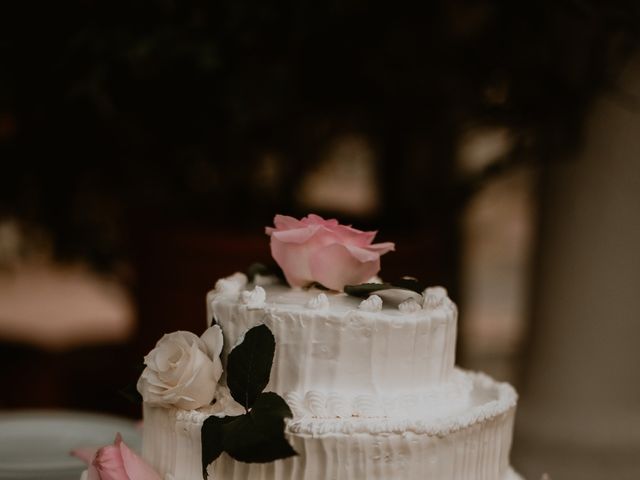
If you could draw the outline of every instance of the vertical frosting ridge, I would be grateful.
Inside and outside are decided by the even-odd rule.
[[[453,371],[455,348],[456,310],[443,303],[440,307],[404,314],[394,306],[375,312],[358,310],[359,300],[340,294],[321,294],[330,297],[331,309],[308,309],[307,304],[319,295],[316,291],[291,291],[280,286],[265,286],[266,298],[263,305],[249,307],[235,296],[212,294],[208,296],[208,319],[215,318],[221,327],[225,338],[225,353],[249,328],[264,322],[272,331],[276,339],[276,355],[268,389],[283,394],[294,391],[304,393],[313,390],[350,396],[356,393],[367,395],[382,395],[391,391],[401,394],[415,391],[416,385],[431,387],[449,380]],[[249,284],[245,287],[251,291],[253,285]]]
[[[343,428],[338,420],[312,419],[302,422],[295,420],[289,424],[287,436],[295,449],[306,454],[265,464],[248,464],[234,461],[224,453],[214,464],[217,480],[243,479],[270,480],[297,480],[301,478],[317,480],[351,480],[356,477],[371,480],[387,480],[391,478],[418,480],[429,478],[460,480],[513,480],[519,478],[509,469],[508,456],[511,444],[516,395],[512,387],[495,382],[485,375],[463,372],[473,380],[474,397],[486,399],[445,420],[352,419],[346,422],[349,428]],[[183,480],[200,480],[200,426],[209,413],[205,411],[186,411],[145,406],[144,457],[164,475],[169,473]]]

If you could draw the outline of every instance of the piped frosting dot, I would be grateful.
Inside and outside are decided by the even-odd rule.
[[[242,302],[249,307],[259,307],[265,304],[266,297],[266,293],[263,287],[257,285],[253,290],[247,291],[243,291],[241,296]]]
[[[447,292],[445,288],[440,286],[430,287],[425,289],[423,293],[423,308],[436,308],[442,305],[447,298]]]
[[[321,293],[316,296],[310,299],[306,304],[307,308],[316,310],[329,309],[329,299],[325,293]]]
[[[422,309],[421,305],[415,300],[415,299],[411,298],[401,302],[398,306],[398,308],[401,312],[406,313],[413,313],[418,311]]]
[[[381,311],[383,302],[381,298],[377,295],[370,295],[367,299],[362,301],[359,305],[358,309],[365,311],[374,312]]]
[[[217,293],[228,294],[237,294],[247,285],[248,281],[247,276],[243,273],[237,272],[232,275],[218,280],[215,285],[215,289]]]

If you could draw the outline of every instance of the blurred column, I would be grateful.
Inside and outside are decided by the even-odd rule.
[[[607,95],[596,104],[586,130],[584,149],[575,160],[550,167],[542,181],[541,230],[534,291],[532,347],[522,384],[514,462],[528,478],[537,479],[546,470],[553,479],[570,480],[612,479],[623,480],[640,478],[640,107],[640,59],[635,59],[624,77],[622,88],[630,97]]]

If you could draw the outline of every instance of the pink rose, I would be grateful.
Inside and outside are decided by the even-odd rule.
[[[340,291],[346,285],[363,283],[375,275],[380,269],[380,256],[394,249],[394,244],[390,242],[374,244],[372,242],[377,232],[365,232],[340,224],[334,219],[326,220],[317,215],[311,214],[300,220],[288,216],[276,215],[274,219],[275,228],[267,227],[266,232],[271,238],[271,252],[274,259],[282,269],[289,284],[295,287],[301,287],[317,282],[328,288]]]
[[[122,440],[120,434],[117,434],[113,445],[105,446],[96,450],[84,448],[72,451],[71,454],[79,458],[87,463],[89,467],[83,474],[82,480],[161,480],[160,475],[153,470],[146,462],[132,451]]]

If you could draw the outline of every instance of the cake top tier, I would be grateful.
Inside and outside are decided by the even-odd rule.
[[[250,328],[264,323],[273,333],[276,340],[276,350],[269,388],[279,394],[286,395],[292,392],[303,396],[310,392],[337,394],[343,398],[360,395],[375,396],[392,392],[403,394],[424,392],[451,379],[455,357],[456,308],[442,287],[427,288],[423,294],[398,289],[382,290],[363,299],[344,293],[317,289],[295,289],[279,284],[271,284],[273,277],[259,277],[250,283],[244,274],[238,273],[216,282],[216,288],[207,295],[208,321],[220,325],[224,336],[225,353],[240,341]]]
[[[271,253],[283,274],[254,274],[250,280],[241,272],[216,281],[216,288],[207,295],[208,322],[220,326],[224,336],[223,358],[243,339],[247,331],[263,323],[273,333],[276,345],[273,366],[268,388],[281,395],[294,397],[337,398],[350,403],[352,397],[366,398],[369,403],[392,391],[400,395],[425,394],[451,381],[455,358],[456,308],[443,287],[421,288],[416,281],[404,279],[396,284],[385,284],[373,277],[380,270],[380,256],[396,248],[393,243],[373,243],[377,231],[364,232],[312,214],[300,220],[278,214],[274,219],[274,227],[267,227],[266,232],[270,237]]]

